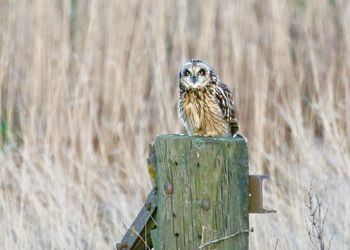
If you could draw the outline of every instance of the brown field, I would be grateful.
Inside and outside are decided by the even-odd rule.
[[[266,186],[266,207],[279,210],[276,215],[251,215],[251,224],[256,230],[250,235],[251,249],[317,249],[309,239],[306,206],[307,191],[312,181],[314,190],[324,201],[323,213],[328,210],[325,225],[325,239],[327,243],[333,234],[332,249],[348,249],[350,245],[350,45],[350,5],[348,1],[336,0],[309,0],[221,1],[207,0],[199,2],[180,0],[127,1],[23,0],[2,0],[0,4],[0,76],[1,134],[0,169],[0,229],[1,249],[111,249],[114,243],[119,240],[138,211],[151,187],[146,166],[147,147],[157,134],[183,132],[177,113],[178,69],[188,58],[202,58],[210,62],[233,91],[238,108],[241,131],[249,140],[251,173],[269,173],[272,178]]]

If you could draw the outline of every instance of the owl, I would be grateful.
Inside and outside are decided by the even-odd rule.
[[[237,133],[239,128],[234,104],[232,94],[227,85],[220,81],[217,75],[209,64],[204,61],[197,59],[191,59],[182,66],[179,75],[179,104],[178,102],[179,115],[182,123],[186,128],[189,135],[208,136],[235,136]]]

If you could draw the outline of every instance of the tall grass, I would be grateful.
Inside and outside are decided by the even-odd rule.
[[[151,187],[145,163],[148,145],[157,134],[182,132],[177,113],[177,73],[180,65],[189,58],[203,58],[212,64],[221,77],[232,88],[237,103],[241,130],[249,141],[251,173],[269,173],[272,179],[266,187],[266,206],[278,210],[277,215],[251,215],[251,224],[256,230],[251,235],[251,249],[273,249],[278,242],[277,249],[312,249],[307,234],[305,201],[311,179],[315,192],[323,193],[328,209],[325,239],[336,232],[332,245],[333,249],[345,249],[350,246],[350,199],[346,198],[350,192],[350,60],[350,6],[347,1],[338,0],[286,1],[275,0],[257,1],[165,1],[96,1],[59,0],[55,1],[0,1],[0,57],[1,137],[2,145],[0,155],[0,236],[2,249],[110,249],[115,241],[120,239],[138,211]]]

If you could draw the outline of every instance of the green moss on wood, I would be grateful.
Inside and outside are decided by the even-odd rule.
[[[159,249],[197,249],[203,243],[233,234],[238,231],[249,229],[248,217],[248,155],[246,141],[240,137],[233,138],[229,137],[210,138],[175,135],[163,135],[156,138],[155,146],[157,165],[158,209],[157,221],[158,229]],[[225,249],[236,250],[248,249],[248,234],[240,234],[235,237],[208,246],[204,249]],[[174,186],[171,194],[165,192],[164,187],[168,182]]]

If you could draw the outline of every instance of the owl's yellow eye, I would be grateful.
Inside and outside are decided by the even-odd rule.
[[[186,76],[190,76],[191,74],[189,70],[185,70],[184,75]]]
[[[205,70],[203,69],[201,69],[198,73],[199,76],[201,76],[205,75]]]

